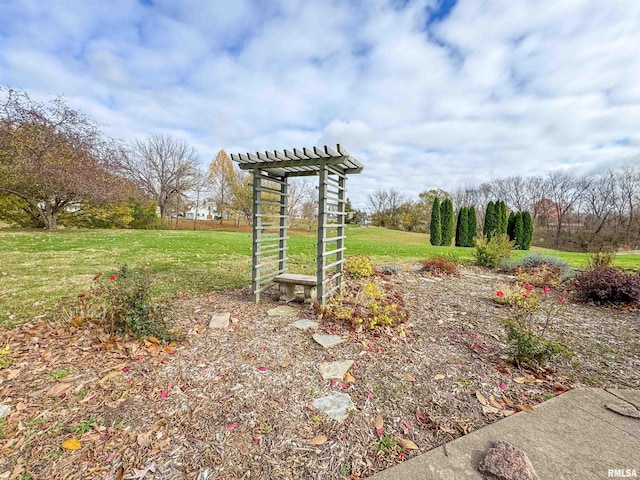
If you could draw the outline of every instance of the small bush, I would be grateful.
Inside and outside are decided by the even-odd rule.
[[[453,263],[444,258],[432,258],[424,261],[421,271],[425,273],[429,273],[434,276],[440,277],[451,276],[459,277],[459,272],[457,266]]]
[[[534,254],[530,254],[524,257],[520,260],[519,265],[524,268],[531,268],[538,267],[542,265],[552,265],[560,268],[564,271],[568,271],[571,268],[568,263],[561,259],[557,257],[547,256],[541,254],[535,253]]]
[[[0,347],[0,370],[7,368],[10,366],[10,359],[9,361],[10,350],[8,345],[4,345],[6,346]]]
[[[391,285],[372,280],[360,280],[344,286],[342,297],[336,297],[325,305],[315,304],[316,313],[325,321],[346,325],[359,330],[363,329],[374,330],[393,328],[406,321],[409,317],[409,311],[405,304],[404,298],[400,292],[392,290]]]
[[[496,292],[494,299],[497,303],[511,307],[527,310],[531,310],[537,308],[540,302],[540,293],[532,289],[530,285],[521,286],[519,285],[515,285],[511,287],[505,286]]]
[[[604,303],[625,304],[640,304],[640,274],[626,274],[615,268],[609,267],[600,267],[590,270],[588,270],[577,276],[574,282],[574,287],[576,295],[579,299],[587,301],[593,301],[600,304]]]
[[[96,274],[92,287],[89,292],[84,292],[78,296],[78,300],[71,306],[71,315],[80,319],[97,322],[107,331],[112,334],[129,334],[138,338],[152,336],[165,341],[175,340],[176,336],[172,334],[170,325],[165,318],[168,305],[153,302],[151,296],[151,283],[148,269],[131,269],[125,264],[116,272],[109,275]]]
[[[552,360],[561,355],[566,357],[570,357],[574,354],[563,345],[552,341],[542,336],[536,335],[532,330],[525,327],[520,323],[511,319],[506,319],[502,321],[507,333],[507,337],[511,348],[511,354],[514,361],[517,365],[527,365],[536,366]]]
[[[347,276],[354,278],[364,278],[372,276],[374,272],[373,265],[369,257],[362,255],[355,255],[349,256],[345,259],[344,271]]]
[[[597,253],[590,254],[588,260],[587,265],[587,269],[591,270],[603,267],[611,267],[615,259],[615,252],[595,252]]]
[[[493,235],[489,241],[486,236],[478,237],[474,240],[475,247],[473,252],[477,265],[493,268],[498,267],[503,260],[510,257],[514,242],[510,241],[506,235]]]

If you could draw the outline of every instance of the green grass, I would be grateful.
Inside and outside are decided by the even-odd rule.
[[[63,230],[57,232],[0,230],[0,325],[18,324],[50,311],[55,311],[62,297],[75,295],[90,286],[95,274],[113,271],[123,264],[147,266],[152,272],[155,282],[155,295],[176,295],[184,289],[191,295],[197,295],[210,291],[244,287],[250,284],[251,237],[249,233],[219,231]],[[348,254],[368,254],[375,264],[394,263],[409,263],[434,256],[453,255],[463,262],[472,262],[472,248],[450,247],[434,247],[428,244],[428,235],[395,231],[373,227],[350,227],[347,232]],[[301,273],[312,273],[315,268],[315,235],[291,234],[288,244],[289,270]],[[559,257],[577,268],[585,267],[588,255],[584,254],[533,248],[532,251]],[[630,269],[640,269],[640,255],[622,254],[616,257],[615,265]],[[519,259],[528,253],[515,251],[512,257]]]

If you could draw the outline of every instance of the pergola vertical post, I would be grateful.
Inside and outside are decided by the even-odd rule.
[[[318,216],[317,239],[317,258],[316,262],[317,270],[317,299],[320,304],[324,304],[325,296],[325,244],[327,216],[327,168],[324,161],[320,161],[318,168],[318,174],[319,178],[318,187]]]
[[[262,219],[261,187],[261,183],[262,173],[260,169],[254,167],[253,172],[253,182],[252,197],[253,201],[252,218],[252,288],[253,300],[258,304],[260,297],[260,278],[261,274],[260,270],[260,250],[262,227]]]
[[[279,272],[286,272],[286,266],[287,237],[288,221],[288,182],[286,177],[281,179],[283,183],[280,184],[280,208],[279,231],[279,241],[278,264],[278,268]]]
[[[346,175],[343,174],[338,176],[338,212],[337,221],[338,225],[336,234],[337,240],[336,244],[337,258],[336,257],[337,264],[336,268],[337,276],[337,290],[339,293],[342,282],[344,255],[345,247],[344,248],[345,230],[346,218],[345,211],[346,189]]]

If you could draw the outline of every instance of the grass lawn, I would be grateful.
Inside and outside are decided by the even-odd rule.
[[[63,230],[55,232],[0,230],[0,324],[18,324],[46,312],[58,305],[61,297],[76,294],[89,286],[95,273],[107,273],[124,264],[148,266],[154,274],[157,294],[175,295],[184,290],[194,295],[214,290],[244,287],[250,284],[251,235],[247,232],[167,230]],[[461,262],[471,262],[472,248],[434,247],[428,245],[428,235],[395,231],[373,227],[364,228],[354,227],[348,229],[347,249],[349,254],[367,254],[376,264],[391,263],[408,263],[435,256],[448,255]],[[291,234],[289,241],[289,271],[312,274],[315,267],[315,234]],[[584,267],[588,257],[583,254],[535,248],[531,250],[562,258],[576,268]],[[640,269],[640,254],[621,254],[616,257],[616,265],[630,269]],[[517,259],[528,253],[515,251],[513,256]]]

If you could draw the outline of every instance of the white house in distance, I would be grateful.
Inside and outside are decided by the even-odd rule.
[[[205,199],[200,201],[200,204],[196,206],[195,202],[185,213],[185,219],[195,219],[197,209],[197,220],[220,220],[220,215],[216,210],[215,202],[211,199]]]

